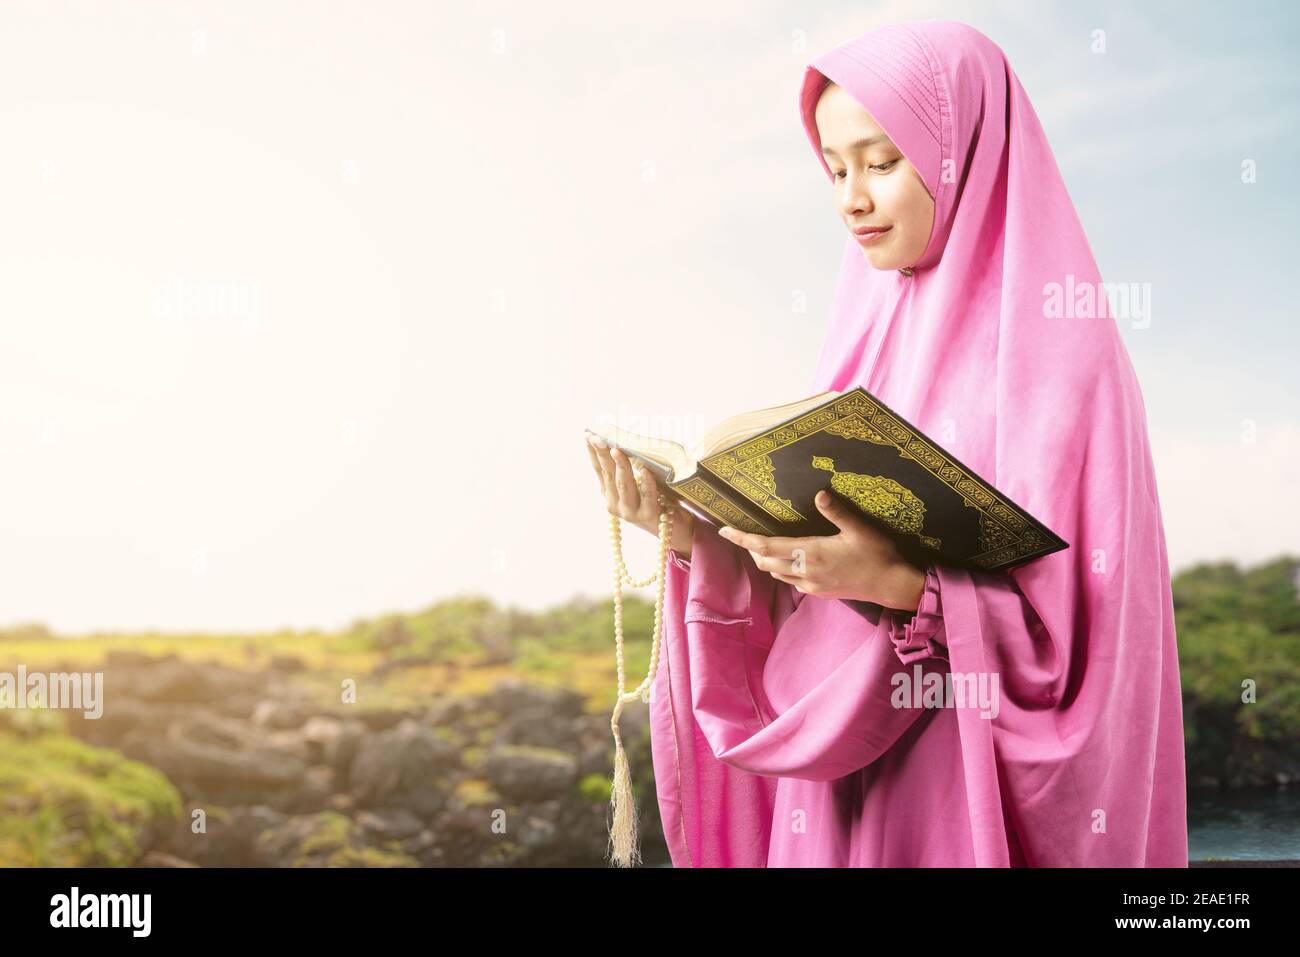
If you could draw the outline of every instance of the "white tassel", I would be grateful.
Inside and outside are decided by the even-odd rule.
[[[611,513],[611,535],[615,561],[614,612],[618,691],[611,722],[615,743],[614,773],[611,789],[611,821],[609,827],[608,858],[618,867],[637,866],[641,861],[637,832],[637,812],[632,786],[630,769],[619,728],[619,719],[625,704],[638,699],[653,683],[657,673],[662,625],[667,563],[674,507],[662,494],[658,497],[661,508],[659,535],[659,562],[656,574],[642,581],[636,581],[629,575],[622,555],[620,518]],[[634,587],[644,587],[654,583],[658,584],[650,659],[646,677],[634,692],[626,692],[623,647],[623,620],[622,591],[624,584]],[[642,485],[638,475],[637,484]]]
[[[641,857],[637,837],[637,813],[631,783],[630,769],[617,724],[623,701],[621,697],[616,706],[612,724],[616,743],[613,782],[611,792],[612,818],[609,849],[611,859],[616,866],[627,867],[640,865]]]

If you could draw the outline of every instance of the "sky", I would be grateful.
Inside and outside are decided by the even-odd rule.
[[[0,10],[0,372],[0,626],[39,621],[60,632],[328,628],[470,592],[536,610],[582,595],[609,597],[612,575],[607,514],[580,435],[588,423],[613,420],[691,442],[720,417],[808,396],[845,236],[799,119],[796,99],[805,64],[821,52],[882,23],[924,18],[963,19],[999,43],[1032,98],[1106,281],[1142,284],[1150,293],[1150,321],[1119,323],[1144,392],[1172,567],[1300,553],[1300,334],[1288,287],[1296,251],[1298,79],[1289,57],[1300,39],[1300,15],[1291,3],[775,3],[541,4],[262,3],[9,3]],[[625,534],[632,575],[648,574],[656,542],[630,526]]]

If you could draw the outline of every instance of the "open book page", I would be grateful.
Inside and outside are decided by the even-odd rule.
[[[592,427],[588,431],[600,436],[608,443],[644,461],[662,481],[679,482],[695,472],[699,460],[760,433],[788,419],[793,418],[824,403],[840,393],[831,390],[793,402],[731,416],[711,428],[689,453],[679,442],[668,439],[641,435],[611,424]]]
[[[680,443],[670,440],[645,436],[611,425],[604,425],[587,429],[587,431],[600,437],[610,446],[619,448],[633,458],[639,459],[652,470],[662,484],[685,477],[694,471],[695,463]]]
[[[725,419],[706,432],[692,450],[692,458],[697,461],[760,433],[785,420],[793,418],[826,402],[840,394],[837,390],[830,390],[785,404],[738,414]]]

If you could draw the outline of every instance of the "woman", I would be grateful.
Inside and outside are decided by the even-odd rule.
[[[676,866],[1187,866],[1185,775],[1179,674],[1166,550],[1141,394],[1086,240],[1039,122],[1017,77],[994,42],[963,23],[924,21],[875,29],[819,57],[806,69],[800,103],[805,130],[832,185],[837,213],[848,231],[830,325],[810,392],[863,386],[1064,538],[1071,547],[1001,574],[908,565],[886,537],[836,504],[823,507],[842,532],[822,538],[770,538],[707,526],[677,508],[666,592],[663,647],[650,705],[655,776],[667,844]],[[626,457],[591,449],[612,513],[657,531],[656,486],[648,473],[639,491]],[[995,692],[956,706],[944,696],[899,696],[949,677]],[[1060,309],[1061,289],[1094,297],[1091,310]]]

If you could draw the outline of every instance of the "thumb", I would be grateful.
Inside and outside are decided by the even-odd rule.
[[[852,532],[857,530],[858,518],[843,503],[828,490],[822,489],[815,497],[815,503],[821,513],[842,531]]]

